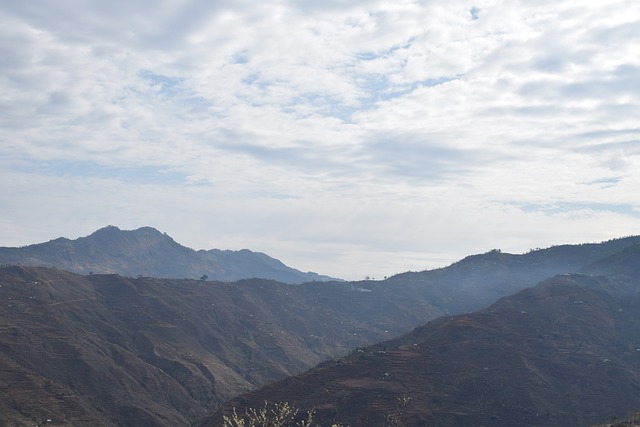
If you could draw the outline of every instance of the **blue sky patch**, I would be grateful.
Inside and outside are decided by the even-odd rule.
[[[479,15],[480,9],[474,6],[470,9],[471,20],[477,20],[479,19]]]

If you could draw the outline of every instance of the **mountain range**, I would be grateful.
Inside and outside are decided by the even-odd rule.
[[[165,278],[198,278],[205,277],[211,280],[232,281],[249,278],[265,278],[293,284],[311,281],[336,280],[310,271],[305,273],[285,265],[280,261],[260,252],[253,252],[247,249],[237,251],[214,249],[197,251],[179,244],[170,237],[151,227],[143,227],[136,230],[121,230],[114,226],[108,226],[94,232],[90,235],[73,240],[61,237],[51,241],[17,248],[0,247],[0,264],[18,264],[32,266],[50,266],[82,274],[97,273],[115,273],[130,277],[145,276]]]
[[[265,279],[249,279],[233,283],[179,279],[129,278],[112,274],[80,275],[62,270],[42,267],[6,266],[0,268],[0,425],[29,425],[50,419],[61,425],[188,426],[211,414],[225,401],[240,393],[308,369],[325,360],[345,354],[353,348],[374,343],[410,330],[414,325],[439,316],[440,312],[423,301],[379,287],[378,292],[341,282],[313,282],[296,286]]]
[[[58,425],[153,426],[220,425],[222,413],[268,402],[287,401],[303,409],[314,407],[323,424],[336,420],[351,425],[377,425],[393,412],[398,399],[411,398],[402,415],[407,425],[536,425],[583,425],[640,409],[636,378],[640,344],[636,319],[640,270],[640,237],[630,237],[594,244],[556,246],[519,255],[494,251],[467,257],[445,268],[399,274],[382,281],[313,281],[294,286],[269,279],[248,279],[232,282],[158,278],[162,275],[149,273],[168,244],[177,247],[174,258],[164,258],[165,264],[180,263],[180,253],[196,253],[149,227],[127,233],[110,226],[86,237],[95,243],[68,251],[94,274],[81,275],[58,268],[32,267],[23,257],[0,268],[0,425],[38,425],[50,420]],[[102,274],[127,259],[129,253],[137,266],[136,273]],[[47,249],[60,260],[70,244],[85,243],[62,239],[62,250]],[[200,277],[203,273],[194,269],[187,277]]]
[[[220,426],[222,413],[230,413],[233,407],[241,415],[247,407],[261,407],[264,402],[286,402],[302,410],[316,409],[315,419],[322,425],[333,423],[354,426],[388,425],[389,415],[397,414],[398,402],[408,402],[399,415],[404,426],[585,426],[637,411],[640,406],[640,263],[640,247],[636,245],[583,269],[588,274],[566,274],[552,277],[535,286],[501,299],[489,307],[473,313],[442,317],[417,328],[404,336],[371,346],[357,349],[345,357],[326,362],[311,370],[234,398],[204,426]]]

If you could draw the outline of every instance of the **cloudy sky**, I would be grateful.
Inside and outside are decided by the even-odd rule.
[[[443,266],[464,256],[496,248],[515,253],[562,243],[594,242],[640,233],[640,3],[636,0],[432,0],[428,1],[306,0],[23,1],[0,0],[0,246],[18,246],[64,237],[77,238],[109,224],[125,229],[152,226],[194,249],[249,249],[265,252],[298,269],[354,279]]]

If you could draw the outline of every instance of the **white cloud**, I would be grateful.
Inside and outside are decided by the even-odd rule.
[[[640,60],[637,56],[640,6],[634,1],[580,2],[569,0],[545,2],[491,0],[436,2],[333,1],[329,2],[225,2],[189,1],[85,3],[47,1],[37,3],[0,1],[0,104],[1,180],[16,183],[2,188],[4,245],[20,245],[65,235],[73,238],[110,223],[122,227],[155,226],[192,247],[248,248],[264,251],[300,268],[351,278],[425,268],[494,247],[517,251],[555,243],[597,240],[635,233],[640,222],[639,173]]]

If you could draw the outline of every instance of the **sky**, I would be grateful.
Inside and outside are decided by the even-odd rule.
[[[250,249],[268,254],[297,269],[353,280],[445,266],[468,255],[495,249],[513,253],[564,243],[596,242],[640,233],[640,3],[636,0],[432,0],[428,1],[304,0],[112,0],[108,1],[58,0],[24,1],[0,0],[0,246],[21,246],[62,237],[74,239],[111,224],[127,230],[151,225],[191,249]]]

